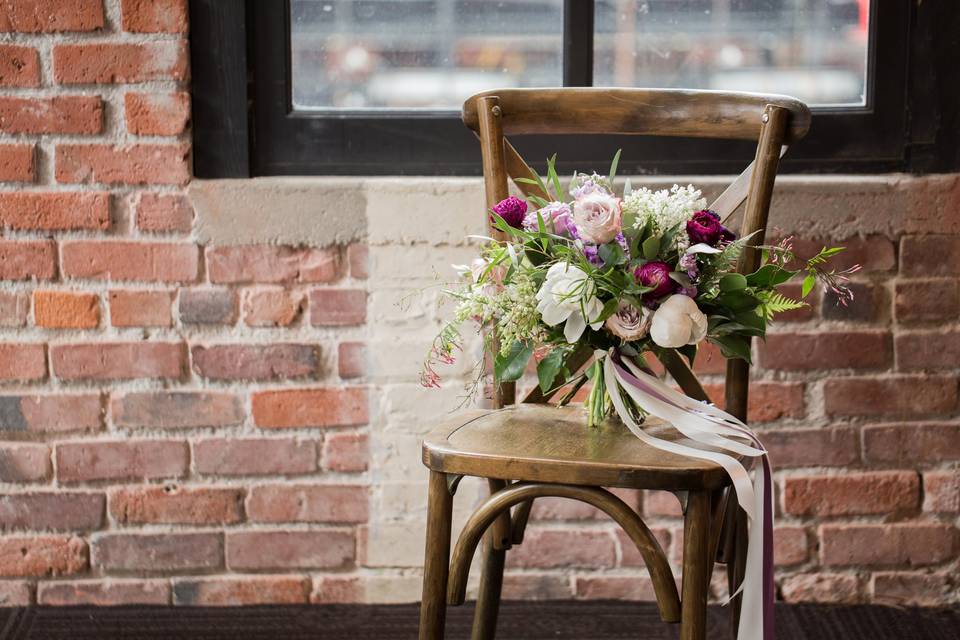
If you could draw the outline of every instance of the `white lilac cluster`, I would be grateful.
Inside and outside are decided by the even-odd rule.
[[[655,191],[645,188],[634,190],[623,198],[622,211],[625,216],[632,216],[634,228],[641,229],[649,219],[653,220],[656,231],[662,233],[690,219],[693,213],[705,209],[707,204],[700,191],[691,185],[684,187],[675,184],[672,188]],[[677,234],[680,239],[684,234]]]

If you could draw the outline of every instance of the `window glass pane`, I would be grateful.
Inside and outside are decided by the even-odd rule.
[[[349,109],[459,109],[464,99],[475,92],[496,87],[556,86],[562,83],[562,0],[291,0],[292,99],[295,110],[334,108]]]
[[[594,85],[717,89],[789,94],[816,105],[865,105],[865,94],[869,0],[597,0]]]

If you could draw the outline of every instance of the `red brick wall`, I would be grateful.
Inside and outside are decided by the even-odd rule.
[[[430,193],[423,218],[401,226],[391,210],[371,217],[371,273],[367,275],[367,247],[202,246],[185,189],[191,173],[185,0],[55,0],[0,1],[0,382],[0,603],[196,604],[417,599],[425,490],[416,442],[428,417],[457,404],[458,384],[441,393],[416,388],[416,359],[429,342],[433,312],[392,304],[449,263],[465,261],[472,250],[456,243],[482,219],[468,208],[482,197],[479,182],[449,181]],[[777,582],[784,600],[940,604],[958,601],[960,494],[960,415],[957,392],[960,352],[960,179],[885,179],[882,190],[873,178],[832,179],[810,186],[781,181],[774,219],[802,238],[839,236],[850,248],[846,259],[863,264],[852,307],[843,311],[827,299],[783,319],[758,354],[750,411],[778,470]],[[638,555],[611,524],[583,505],[546,500],[537,503],[527,542],[509,555],[507,597],[651,598]],[[641,511],[677,564],[683,535],[677,500],[668,494],[624,495]],[[721,359],[707,350],[696,365],[715,397],[722,397]],[[380,202],[426,185],[386,181]],[[379,345],[375,372],[364,354],[368,330]],[[458,513],[470,505],[465,485],[458,495]],[[368,472],[368,440],[379,464]]]
[[[361,341],[350,335],[365,323],[364,257],[359,248],[203,247],[192,240],[193,210],[183,191],[190,178],[190,110],[186,0],[11,0],[0,7],[0,244],[0,605],[99,603],[203,604],[308,601],[314,576],[355,568],[358,529],[367,519],[367,394],[355,382],[364,376]]]

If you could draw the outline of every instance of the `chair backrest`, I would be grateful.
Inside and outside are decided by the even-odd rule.
[[[811,116],[806,104],[792,97],[729,92],[653,89],[595,88],[496,89],[476,94],[464,101],[462,121],[480,137],[487,209],[508,196],[507,178],[513,179],[520,192],[545,196],[538,187],[516,179],[533,177],[533,171],[506,138],[506,134],[575,134],[580,133],[694,137],[757,140],[756,158],[712,206],[726,220],[746,198],[741,235],[755,233],[749,244],[762,245],[779,159],[787,146],[801,139],[809,129]],[[727,365],[725,406],[729,412],[746,421],[749,367],[744,360],[730,360]],[[703,388],[681,357],[666,357],[662,363],[685,392],[698,399],[708,399]],[[748,274],[759,266],[760,252],[747,247],[738,264],[738,271]],[[513,384],[504,384],[493,399],[495,407],[514,402]],[[567,363],[571,370],[583,365],[590,357],[590,349],[576,351]],[[536,388],[523,401],[536,402],[547,400]]]

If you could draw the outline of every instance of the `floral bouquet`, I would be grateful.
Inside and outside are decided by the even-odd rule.
[[[775,246],[764,246],[761,266],[751,274],[737,273],[736,262],[750,238],[737,238],[707,206],[700,191],[691,186],[655,191],[631,188],[628,181],[620,197],[613,189],[619,151],[606,175],[575,173],[565,190],[555,169],[555,156],[547,162],[547,179],[528,180],[555,199],[551,201],[531,194],[526,201],[510,195],[490,211],[492,227],[503,233],[503,240],[488,239],[471,266],[454,266],[463,277],[461,285],[444,292],[458,304],[454,320],[443,328],[424,364],[421,380],[425,386],[438,386],[437,363],[452,363],[460,346],[460,327],[469,320],[488,330],[484,346],[492,357],[494,384],[518,380],[534,357],[540,389],[546,394],[569,386],[560,403],[565,405],[588,379],[592,384],[586,404],[589,425],[597,425],[620,403],[639,422],[648,412],[627,393],[613,397],[599,357],[586,372],[568,371],[564,359],[581,344],[600,352],[615,352],[617,359],[644,370],[643,353],[676,350],[692,364],[703,339],[718,345],[724,357],[750,360],[751,338],[762,337],[775,314],[805,306],[803,302],[786,297],[776,287],[803,275],[802,297],[806,297],[819,280],[833,291],[843,305],[853,298],[845,280],[852,269],[839,273],[825,268],[829,258],[843,248],[825,248],[798,269],[787,268],[796,262],[788,239]],[[480,366],[474,389],[479,388],[484,373]]]

